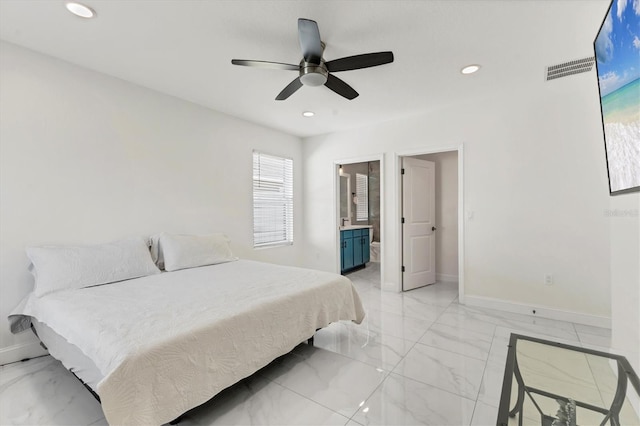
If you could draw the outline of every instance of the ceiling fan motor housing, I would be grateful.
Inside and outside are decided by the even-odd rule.
[[[300,64],[300,80],[304,85],[309,86],[320,86],[325,84],[327,80],[329,74],[323,60],[320,64],[315,64],[303,61]]]

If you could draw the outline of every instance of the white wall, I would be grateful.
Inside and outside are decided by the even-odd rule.
[[[436,276],[439,281],[458,281],[458,187],[457,183],[458,177],[458,151],[449,151],[431,154],[415,156],[415,158],[435,162],[435,174],[436,230]]]
[[[299,264],[302,238],[301,213],[302,167],[300,139],[224,115],[205,108],[97,73],[3,42],[0,46],[0,317],[4,318],[31,289],[34,282],[26,269],[28,264],[24,251],[26,245],[78,243],[98,243],[133,235],[146,235],[163,231],[185,233],[225,232],[231,237],[233,252],[242,257],[287,264]],[[294,158],[294,182],[295,245],[273,249],[252,250],[252,153],[253,148]],[[11,336],[6,319],[0,327],[0,361],[5,362],[33,353],[31,333]]]
[[[640,373],[640,193],[630,193],[611,197],[608,215],[611,226],[611,276],[612,298],[612,346],[625,353],[636,372]]]
[[[304,139],[303,145],[305,178],[304,185],[306,266],[335,271],[336,246],[332,205],[333,193],[332,176],[334,160],[383,153],[386,157],[383,210],[384,288],[400,289],[399,274],[398,175],[394,154],[404,151],[464,146],[464,209],[475,214],[470,221],[465,214],[465,287],[467,296],[503,300],[522,305],[523,310],[535,305],[582,314],[581,320],[605,325],[610,315],[610,297],[609,224],[603,213],[609,206],[609,200],[595,71],[550,82],[523,82],[523,90],[465,104],[402,120],[383,123],[368,128]],[[544,273],[553,273],[555,282],[554,286],[544,286]]]

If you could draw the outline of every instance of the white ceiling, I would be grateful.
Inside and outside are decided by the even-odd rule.
[[[97,19],[85,20],[67,13],[63,0],[0,0],[0,38],[13,43],[238,117],[302,137],[338,131],[419,113],[454,103],[533,85],[554,84],[544,82],[545,66],[593,55],[592,43],[609,4],[609,0],[475,1],[364,1],[128,0],[85,0],[86,4],[97,10]],[[358,98],[348,101],[324,87],[303,87],[286,101],[274,101],[275,96],[296,76],[296,72],[232,66],[231,59],[256,59],[297,64],[301,57],[297,34],[297,21],[300,17],[317,20],[325,48],[325,60],[364,53],[389,50],[394,51],[395,63],[373,68],[336,73],[360,93]],[[481,72],[464,77],[459,70],[470,63],[482,64]],[[307,109],[317,115],[309,119],[300,114]]]

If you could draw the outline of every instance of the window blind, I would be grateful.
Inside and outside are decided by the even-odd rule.
[[[368,177],[367,175],[356,173],[356,195],[357,199],[356,220],[359,221],[365,221],[369,219],[368,206]]]
[[[263,247],[272,245],[293,244],[293,160],[254,151],[253,156],[253,229],[254,247]]]

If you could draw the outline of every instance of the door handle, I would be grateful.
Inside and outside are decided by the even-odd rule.
[[[434,226],[432,226],[432,231],[435,231],[437,228]]]

